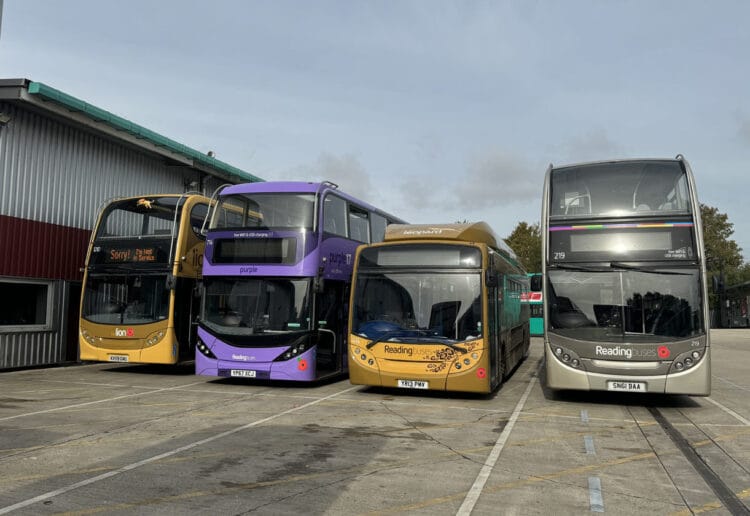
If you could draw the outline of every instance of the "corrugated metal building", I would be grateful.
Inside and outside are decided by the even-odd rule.
[[[100,206],[109,198],[154,193],[178,193],[197,189],[210,196],[220,184],[262,181],[255,176],[43,84],[23,79],[0,79],[0,369],[62,363],[76,360],[79,301],[84,261],[91,230]]]

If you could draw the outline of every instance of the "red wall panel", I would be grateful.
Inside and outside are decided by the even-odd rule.
[[[53,279],[81,280],[83,275],[80,269],[85,263],[85,257],[91,232],[87,230],[0,215],[0,276],[12,276]]]

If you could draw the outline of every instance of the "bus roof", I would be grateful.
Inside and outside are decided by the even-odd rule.
[[[385,211],[342,191],[338,189],[338,185],[327,181],[319,182],[289,181],[264,181],[266,182],[246,183],[229,186],[220,191],[220,197],[229,195],[242,194],[265,193],[306,193],[315,194],[327,189],[336,191],[337,195],[349,201],[354,202],[360,206],[387,217],[391,221],[403,222],[401,219],[390,214]]]
[[[108,199],[105,204],[109,204],[114,202],[121,201],[145,198],[177,198],[182,197],[186,198],[193,197],[203,197],[207,200],[209,199],[205,195],[199,192],[186,192],[184,193],[165,193],[161,194],[157,193],[151,193],[138,195],[134,195],[125,197],[115,197]]]
[[[682,155],[678,155],[674,158],[632,158],[614,159],[583,162],[574,163],[556,166],[550,163],[550,169],[555,170],[559,170],[569,168],[576,168],[601,165],[606,164],[635,163],[641,162],[643,163],[666,162],[684,162],[685,160]]]
[[[494,249],[499,250],[517,262],[518,260],[514,252],[503,240],[498,237],[486,222],[481,222],[458,224],[390,224],[386,229],[384,241],[423,240],[446,240],[479,243],[483,243]]]
[[[266,181],[268,182],[246,183],[230,186],[221,191],[221,196],[226,195],[248,193],[314,193],[319,191],[324,185],[334,189],[337,187],[331,183],[306,182],[300,181]]]

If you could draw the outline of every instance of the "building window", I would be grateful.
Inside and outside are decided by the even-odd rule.
[[[52,329],[53,286],[52,282],[22,281],[0,279],[0,331],[35,331]]]

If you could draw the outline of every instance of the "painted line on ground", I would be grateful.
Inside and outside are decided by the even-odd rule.
[[[20,414],[12,416],[0,417],[0,421],[5,421],[36,415],[55,412],[103,403],[134,397],[157,393],[167,391],[179,389],[181,388],[204,383],[205,382],[194,382],[188,384],[164,388],[143,392],[129,394],[95,401],[81,403],[59,407],[32,412]]]
[[[508,421],[481,469],[458,511],[456,515],[466,516],[470,515],[479,498],[484,487],[494,467],[523,408],[530,394],[532,389],[538,382],[538,377],[541,370],[541,361],[535,374],[531,379],[525,391],[516,406]]]
[[[587,435],[585,436],[584,437],[584,444],[586,452],[589,455],[595,455],[596,453],[595,449],[594,444],[593,436]]]
[[[675,446],[679,450],[710,489],[731,515],[737,515],[741,514],[750,515],[750,511],[712,467],[698,452],[687,439],[664,415],[657,407],[650,406],[646,408],[659,424],[667,436],[671,439]]]
[[[8,513],[69,492],[118,475],[195,448],[267,422],[328,400],[334,397],[359,387],[351,387],[310,402],[235,428],[215,435],[139,461],[127,465],[106,473],[42,494],[37,496],[0,509],[0,515]]]
[[[748,391],[750,391],[750,388],[740,385],[737,384],[720,376],[712,375],[712,379],[717,379],[722,381],[732,386],[741,390]]]
[[[582,411],[581,409],[580,416],[581,422],[586,423],[590,422],[589,421],[589,419],[588,410],[583,409]]]
[[[750,426],[750,420],[742,416],[733,410],[716,401],[709,397],[705,398],[705,399],[721,409],[722,410],[747,426]]]
[[[92,382],[76,381],[53,380],[45,379],[40,379],[39,382],[50,383],[61,383],[71,385],[82,385],[93,386],[112,387],[116,387],[121,388],[130,386],[123,384],[101,383]]]
[[[590,506],[591,512],[605,512],[601,486],[601,481],[599,477],[588,477],[588,482]]]

